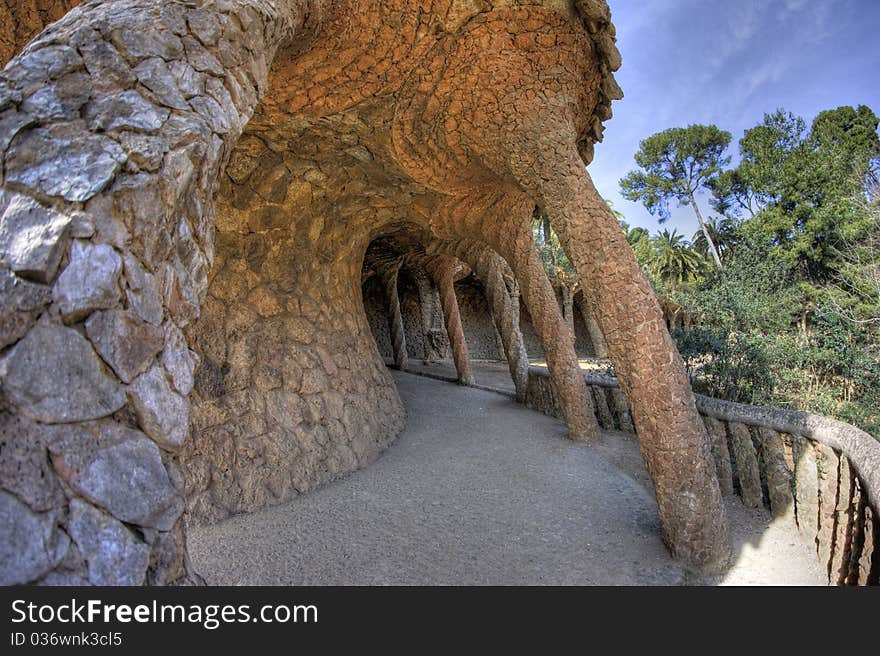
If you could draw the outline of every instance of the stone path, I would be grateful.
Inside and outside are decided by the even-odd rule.
[[[471,366],[477,388],[511,395],[515,395],[515,387],[506,363],[493,361],[475,361],[471,361]],[[407,368],[408,372],[445,381],[457,381],[457,373],[454,365],[450,360],[427,363],[421,360],[410,359]],[[386,358],[386,366],[393,363]]]
[[[508,394],[515,395],[515,388],[506,362],[476,360],[471,363],[472,370],[477,388]],[[453,363],[449,361],[443,361],[426,363],[422,360],[410,359],[406,371],[420,375],[448,381],[457,381],[457,373]],[[585,358],[580,360],[581,369],[588,372],[606,374],[608,370],[603,361],[592,358]],[[529,365],[546,368],[546,364],[544,360],[531,360]],[[394,364],[391,359],[385,358],[386,365]]]
[[[407,428],[394,445],[369,467],[286,504],[190,531],[190,550],[196,569],[212,584],[344,585],[403,584],[661,584],[701,583],[682,572],[661,543],[655,506],[635,441],[616,433],[605,434],[597,447],[578,445],[566,440],[563,423],[523,408],[502,395],[399,372],[393,373],[408,413]],[[806,547],[788,526],[771,526],[766,513],[744,509],[736,498],[728,500],[738,561],[724,583],[822,584],[821,574]]]

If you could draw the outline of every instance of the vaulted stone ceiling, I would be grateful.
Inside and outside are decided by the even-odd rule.
[[[276,503],[370,462],[398,433],[404,421],[401,403],[369,331],[359,290],[365,253],[376,237],[421,244],[445,288],[456,257],[487,277],[515,276],[544,347],[572,438],[589,441],[597,429],[568,329],[532,243],[529,223],[536,203],[546,210],[581,278],[632,407],[655,488],[666,540],[675,554],[699,568],[716,569],[726,558],[725,519],[705,435],[684,370],[650,288],[584,167],[620,93],[611,73],[621,64],[606,1],[385,0],[373,2],[306,0],[114,0],[82,4],[37,37],[0,75],[0,145],[3,149],[3,223],[40,235],[39,248],[25,247],[11,234],[1,238],[9,288],[27,290],[5,353],[4,393],[30,461],[56,463],[47,480],[63,479],[67,495],[47,504],[10,508],[18,523],[45,526],[46,540],[63,541],[89,525],[110,526],[126,544],[124,573],[162,584],[185,576],[185,530],[174,496],[184,497],[192,521],[209,521]],[[156,478],[158,510],[132,518],[79,480],[77,472],[107,459],[109,448],[125,470],[148,456],[168,473]],[[31,580],[53,573],[96,579],[89,555],[48,557],[43,544]],[[39,22],[6,5],[16,51]],[[83,429],[80,441],[58,441],[53,430],[69,423]],[[34,367],[64,372],[56,381],[32,374]],[[148,529],[130,538],[119,520]],[[70,353],[88,365],[71,368]],[[66,415],[58,405],[82,410]]]

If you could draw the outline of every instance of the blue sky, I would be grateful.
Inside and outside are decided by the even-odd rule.
[[[694,123],[713,123],[733,134],[731,153],[736,156],[743,131],[762,121],[764,113],[781,107],[804,117],[809,123],[820,111],[846,105],[866,104],[880,115],[880,0],[609,0],[624,64],[616,76],[627,97],[613,104],[614,118],[606,124],[605,141],[598,145],[590,171],[603,197],[610,199],[630,224],[643,226],[655,233],[660,224],[640,205],[622,199],[617,181],[635,166],[633,158],[640,140],[669,127],[681,127]],[[697,227],[691,208],[675,208],[667,226],[690,236]],[[702,208],[709,210],[704,198]]]

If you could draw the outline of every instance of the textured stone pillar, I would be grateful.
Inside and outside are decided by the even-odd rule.
[[[398,274],[400,264],[395,264],[380,272],[388,307],[388,319],[392,343],[392,347],[395,367],[400,370],[406,370],[408,362],[406,339],[398,291]]]
[[[725,514],[707,433],[697,409],[685,368],[666,327],[658,301],[619,228],[617,221],[592,183],[575,152],[564,166],[559,160],[560,149],[545,148],[544,171],[531,170],[523,176],[549,214],[563,246],[578,271],[593,313],[607,342],[621,387],[631,402],[643,456],[653,480],[666,543],[676,556],[706,571],[716,571],[726,567],[730,555]]]
[[[521,7],[488,15],[485,23],[467,31],[455,48],[435,48],[431,64],[414,71],[406,89],[412,99],[402,102],[395,116],[395,145],[399,160],[411,175],[448,194],[449,218],[430,222],[432,230],[442,238],[443,224],[460,223],[455,213],[469,215],[456,236],[484,240],[510,263],[522,288],[523,297],[537,325],[551,315],[556,302],[531,242],[530,222],[536,204],[547,214],[577,272],[610,351],[623,390],[631,401],[644,458],[654,484],[664,538],[674,555],[696,569],[716,571],[726,566],[730,556],[725,515],[705,427],[700,419],[684,366],[663,321],[659,303],[609,208],[595,189],[584,168],[611,112],[611,102],[623,96],[611,73],[621,65],[607,3],[599,1],[574,3],[581,22],[545,7]],[[563,327],[545,326],[544,344],[570,341],[556,306],[555,313]],[[575,389],[573,380],[559,389],[587,396],[584,384]],[[418,96],[428,88],[430,99]]]
[[[574,339],[575,333],[574,308],[573,294],[571,290],[565,283],[561,284],[562,308],[563,316]]]
[[[595,318],[589,310],[589,305],[583,292],[580,296],[575,298],[575,305],[578,306],[587,329],[588,334],[596,357],[606,359],[609,355],[607,344]]]
[[[507,362],[516,391],[517,399],[521,404],[525,401],[528,381],[528,358],[523,339],[515,318],[519,311],[514,312],[513,306],[503,274],[506,264],[499,255],[486,246],[474,242],[457,241],[453,242],[436,242],[429,247],[429,252],[443,252],[453,254],[471,267],[482,282],[496,328],[500,335],[504,356]]]
[[[459,383],[463,385],[473,385],[474,379],[471,369],[468,350],[462,326],[459,308],[454,288],[454,258],[447,256],[439,256],[428,262],[428,270],[437,286],[444,316],[444,320],[458,376]]]
[[[521,299],[521,294],[519,286],[514,279],[511,284],[508,284],[508,288],[510,293],[512,316],[516,328],[521,334],[520,323]]]
[[[772,429],[762,427],[757,430],[760,438],[761,452],[765,474],[771,511],[774,517],[788,517],[794,520],[794,500],[792,492],[792,474],[786,462],[784,444],[781,435]]]
[[[593,409],[593,403],[586,386],[574,347],[574,338],[560,311],[555,294],[538,255],[531,242],[530,235],[521,235],[515,244],[500,245],[502,254],[514,270],[535,330],[543,346],[549,372],[554,383],[562,411],[568,423],[570,437],[576,441],[589,442],[598,435],[598,426]]]
[[[424,337],[423,348],[424,346],[423,358],[425,362],[433,362],[443,358],[443,354],[438,347],[435,336],[440,334],[438,322],[435,326],[435,318],[439,313],[439,297],[436,289],[427,273],[420,267],[414,267],[413,272],[419,297],[421,326]]]
[[[559,404],[566,419],[569,435],[575,441],[588,442],[598,436],[599,430],[590,395],[574,349],[574,338],[564,319],[551,284],[534,244],[526,216],[531,216],[531,209],[521,197],[495,207],[486,207],[469,202],[447,208],[452,223],[456,224],[463,234],[477,226],[487,225],[486,216],[501,228],[484,233],[483,237],[490,246],[507,261],[517,280],[534,327],[543,347],[548,369],[559,399]]]
[[[571,438],[576,441],[588,442],[598,435],[599,427],[593,409],[593,404],[575,353],[573,336],[562,316],[554,291],[533,241],[530,226],[533,205],[529,199],[521,195],[499,196],[486,195],[478,197],[463,197],[451,200],[441,209],[445,224],[441,236],[456,239],[477,235],[506,261],[516,278],[535,330],[543,346],[548,367]]]
[[[573,355],[570,336],[531,241],[530,222],[536,203],[548,216],[583,285],[590,307],[605,337],[624,393],[630,400],[646,466],[654,484],[664,538],[672,553],[693,567],[708,572],[724,569],[730,558],[726,518],[706,430],[697,410],[684,365],[666,328],[657,298],[625,239],[614,216],[593,185],[581,157],[601,135],[601,118],[608,118],[610,99],[621,95],[608,71],[620,65],[611,33],[587,37],[569,34],[570,49],[545,54],[532,46],[550,30],[523,24],[519,36],[512,36],[519,26],[501,25],[485,34],[472,33],[470,44],[461,47],[440,70],[443,80],[434,87],[467,115],[469,119],[444,124],[443,144],[456,143],[456,159],[468,163],[447,174],[435,166],[427,177],[453,187],[474,168],[493,171],[500,181],[494,191],[474,174],[473,187],[447,203],[451,223],[463,224],[459,234],[465,237],[476,232],[508,261],[516,274],[537,330],[545,329],[544,344],[566,342]],[[468,62],[496,39],[507,43],[503,56],[481,55],[490,60],[493,74],[479,79],[488,86],[510,74],[520,80],[513,101],[485,108],[479,98],[466,96],[465,90],[475,85]],[[587,83],[601,89],[601,98],[582,104]],[[424,104],[410,114],[422,121],[432,106]],[[540,326],[555,313],[562,327]],[[418,154],[421,141],[411,137],[405,145]],[[493,121],[478,120],[489,111],[496,114]],[[429,165],[424,154],[413,168]],[[552,67],[555,85],[545,83]],[[545,26],[556,19],[544,15]],[[556,354],[547,352],[548,365]],[[411,117],[400,114],[400,123]],[[462,212],[470,218],[457,220]]]
[[[512,379],[516,389],[517,399],[520,403],[525,401],[528,379],[528,357],[518,323],[514,321],[515,312],[501,272],[501,257],[487,248],[481,257],[475,262],[477,274],[483,281],[495,322],[498,326]]]
[[[493,316],[492,324],[493,322],[493,333],[495,341],[496,347],[496,351],[499,361],[506,361],[507,358],[503,343],[503,340],[497,324]]]

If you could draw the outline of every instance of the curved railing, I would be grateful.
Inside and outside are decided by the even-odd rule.
[[[827,573],[829,582],[836,585],[879,585],[880,579],[880,443],[869,434],[846,423],[802,412],[737,403],[696,395],[697,407],[707,426],[722,493],[739,495],[748,507],[768,507],[775,517],[787,517],[796,522],[805,539],[815,544],[817,557]],[[604,429],[636,434],[629,406],[614,377],[585,372],[598,422]],[[553,416],[560,416],[556,395],[546,368],[530,367],[526,403],[528,407]]]

